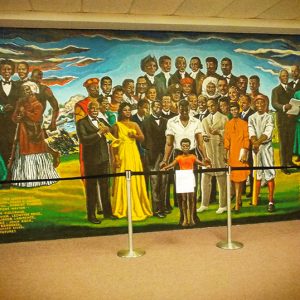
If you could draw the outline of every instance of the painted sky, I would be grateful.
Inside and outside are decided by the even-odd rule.
[[[174,60],[176,56],[182,55],[186,57],[187,61],[194,56],[199,56],[205,67],[205,57],[214,56],[220,61],[225,55],[233,60],[233,74],[250,76],[257,74],[261,79],[261,91],[270,97],[271,91],[278,83],[278,73],[281,68],[288,68],[293,64],[300,64],[300,36],[233,34],[198,33],[170,32],[152,32],[78,30],[30,29],[8,29],[2,28],[0,37],[0,59],[8,58],[16,62],[24,60],[28,62],[32,68],[41,68],[44,72],[45,83],[49,85],[60,103],[65,103],[72,96],[79,94],[86,95],[85,89],[82,85],[85,80],[90,77],[102,77],[108,74],[113,80],[113,85],[121,84],[126,77],[134,79],[143,74],[140,68],[140,60],[147,55],[154,55],[158,58],[162,55],[169,55],[173,60],[173,66],[171,72],[175,72]],[[222,73],[219,67],[218,73]]]

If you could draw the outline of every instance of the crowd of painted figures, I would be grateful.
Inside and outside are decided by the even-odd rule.
[[[149,216],[164,218],[171,212],[174,205],[180,208],[180,225],[191,226],[199,222],[197,214],[205,212],[217,194],[219,199],[218,215],[226,211],[226,173],[214,170],[229,165],[233,167],[263,166],[274,167],[274,158],[272,142],[275,115],[279,139],[280,164],[285,167],[282,171],[287,175],[295,164],[292,159],[295,154],[295,163],[300,161],[300,128],[299,109],[297,115],[297,99],[300,104],[300,69],[298,65],[290,66],[290,73],[282,68],[279,73],[279,85],[273,88],[271,98],[260,92],[260,78],[256,75],[248,77],[244,75],[236,76],[232,75],[233,63],[227,56],[221,60],[220,74],[218,74],[218,60],[214,57],[207,57],[205,72],[199,57],[191,57],[188,67],[185,56],[176,57],[174,64],[176,71],[172,72],[172,59],[165,55],[157,59],[150,55],[140,60],[140,66],[143,74],[135,80],[131,78],[124,79],[121,85],[113,85],[113,79],[108,76],[87,79],[83,84],[87,91],[87,97],[74,105],[74,118],[78,137],[81,175],[103,175],[111,172],[168,170],[173,167],[188,170],[194,169],[196,164],[207,170],[195,179],[195,193],[177,193],[174,185],[173,201],[170,201],[170,186],[173,182],[173,177],[163,171],[157,175],[133,176],[131,184],[133,220],[143,220]],[[55,183],[58,175],[55,169],[59,163],[59,153],[45,142],[45,135],[41,125],[47,102],[52,106],[52,119],[49,129],[55,131],[58,114],[58,104],[50,88],[42,83],[43,72],[34,68],[29,78],[29,66],[25,61],[14,65],[10,60],[3,60],[1,64],[0,107],[0,153],[12,179],[25,179],[48,178],[54,180],[35,183],[15,183],[19,186],[35,186]],[[98,225],[102,221],[95,216],[102,213],[105,218],[117,219],[127,216],[126,177],[116,177],[111,184],[109,178],[102,176],[84,181],[88,220]],[[234,210],[238,212],[242,205],[241,195],[246,192],[246,180],[250,182],[247,196],[251,196],[253,189],[253,173],[247,170],[231,172],[232,190],[236,200]],[[268,190],[268,212],[274,212],[275,171],[271,168],[257,171],[254,183],[256,196],[259,196],[262,180],[266,183]],[[17,81],[10,80],[16,70],[19,77]],[[200,207],[196,208],[198,196],[201,200]],[[270,114],[271,109],[275,109],[275,114]]]

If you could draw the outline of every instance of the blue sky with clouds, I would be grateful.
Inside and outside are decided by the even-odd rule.
[[[114,85],[121,84],[124,78],[130,78],[134,79],[143,74],[140,68],[140,60],[147,55],[154,55],[158,58],[162,55],[168,55],[173,59],[173,64],[171,72],[175,72],[174,61],[176,56],[182,55],[186,57],[187,61],[194,56],[199,56],[205,68],[205,58],[209,56],[215,56],[219,61],[226,56],[231,58],[233,62],[233,74],[250,76],[256,74],[261,78],[261,91],[270,97],[271,91],[278,83],[277,73],[282,68],[286,68],[300,61],[300,36],[261,35],[241,34],[228,34],[169,32],[150,32],[78,30],[30,29],[1,29],[0,48],[0,58],[10,58],[16,62],[25,60],[35,67],[41,67],[44,71],[44,76],[51,82],[51,88],[60,103],[64,103],[72,96],[78,94],[87,94],[82,84],[88,77],[101,77],[105,75],[112,77]],[[222,73],[219,67],[218,72]]]

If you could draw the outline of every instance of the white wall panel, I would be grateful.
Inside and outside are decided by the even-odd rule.
[[[255,4],[253,1],[245,0],[234,0],[233,2],[228,5],[225,9],[218,14],[219,17],[226,18],[254,18],[268,9],[278,2],[278,0],[269,0],[255,1]]]
[[[108,14],[113,13],[118,14],[122,13],[123,14],[128,13],[132,3],[132,0],[82,0],[83,13],[84,12],[88,12],[93,13],[95,12],[99,13]]]
[[[187,0],[182,3],[182,4],[177,10],[174,14],[174,15],[183,16],[189,16],[210,17],[214,17],[218,15],[218,13],[222,11],[226,6],[232,2],[232,0]]]
[[[31,10],[31,6],[29,0],[8,0],[10,1],[4,0],[0,0],[0,11],[26,11]]]
[[[268,19],[287,20],[292,20],[298,18],[299,18],[300,8],[300,0],[283,0],[278,3],[258,16],[258,18]]]
[[[180,4],[181,6],[181,4],[183,0],[173,0],[169,1],[157,0],[146,1],[148,0],[134,0],[130,12],[132,14],[147,14],[168,15],[172,15],[177,9]]]
[[[36,0],[30,0],[34,11],[58,12],[80,12],[81,10],[81,0],[52,0],[48,1]]]

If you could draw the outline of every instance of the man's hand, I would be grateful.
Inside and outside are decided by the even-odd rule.
[[[10,104],[6,104],[4,107],[4,112],[9,112],[13,110],[15,108]]]
[[[167,165],[167,162],[164,160],[160,162],[159,166],[161,170]]]
[[[99,129],[99,133],[101,134],[105,134],[109,132],[109,127],[105,126],[106,125],[101,125]]]
[[[292,105],[288,103],[289,104],[286,104],[284,105],[285,113],[288,109],[289,111],[292,107]]]

